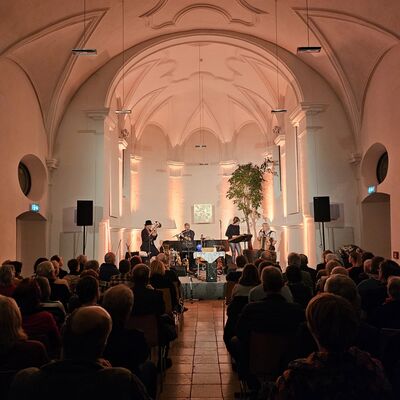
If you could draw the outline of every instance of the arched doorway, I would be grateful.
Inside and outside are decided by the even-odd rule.
[[[390,205],[390,195],[383,193],[373,193],[365,198],[362,203],[362,216],[363,220],[362,243],[362,248],[372,252],[377,255],[389,258],[391,257],[391,228]]]
[[[30,276],[33,272],[33,265],[37,258],[46,256],[46,219],[40,214],[32,212],[25,212],[17,217],[16,222],[16,228],[17,236],[16,240],[17,248],[17,259],[23,263],[23,276]]]

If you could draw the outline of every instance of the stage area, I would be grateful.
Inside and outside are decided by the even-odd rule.
[[[224,296],[224,292],[226,281],[225,277],[226,276],[222,275],[217,278],[217,282],[205,282],[205,280],[196,278],[197,277],[191,276],[179,277],[182,284],[182,290],[184,299],[205,299],[209,300],[214,299],[222,299]]]

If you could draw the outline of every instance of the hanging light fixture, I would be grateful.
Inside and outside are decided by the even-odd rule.
[[[279,72],[278,51],[278,17],[277,13],[278,9],[277,6],[277,0],[275,0],[275,48],[276,70],[276,78],[277,100],[277,108],[272,109],[270,113],[283,113],[288,111],[284,108],[279,107],[280,98],[279,83]]]
[[[201,150],[207,147],[204,142],[203,121],[203,97],[204,99],[203,90],[203,81],[201,77],[201,62],[203,61],[201,57],[201,45],[199,42],[198,49],[198,80],[199,102],[199,135],[200,143],[195,145],[195,149],[196,148]],[[205,153],[203,153],[203,161],[198,164],[202,166],[208,165],[205,159]]]
[[[126,109],[123,107],[125,100],[125,13],[124,0],[122,0],[121,9],[122,7],[122,104],[121,108],[115,110],[115,113],[119,115],[130,114],[131,114],[132,110],[130,109]]]
[[[297,48],[297,54],[306,53],[319,53],[321,50],[321,46],[310,46],[310,38],[309,19],[309,7],[308,0],[306,0],[306,16],[307,36],[307,46],[301,46]]]
[[[73,54],[79,56],[96,56],[97,54],[97,49],[95,48],[87,48],[81,47],[83,48],[73,48],[72,51]],[[83,45],[87,44],[86,43],[86,0],[83,0],[83,16],[84,20],[83,35]]]

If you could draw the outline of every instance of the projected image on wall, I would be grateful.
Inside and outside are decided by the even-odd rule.
[[[213,208],[212,204],[194,204],[193,209],[193,223],[198,224],[208,224],[213,223]]]

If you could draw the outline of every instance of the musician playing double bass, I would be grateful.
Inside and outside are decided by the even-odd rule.
[[[156,222],[154,226],[151,220],[146,220],[144,228],[141,232],[141,237],[142,243],[139,250],[146,252],[149,258],[159,255],[159,252],[154,243],[158,235],[157,232],[157,228],[160,225]]]

